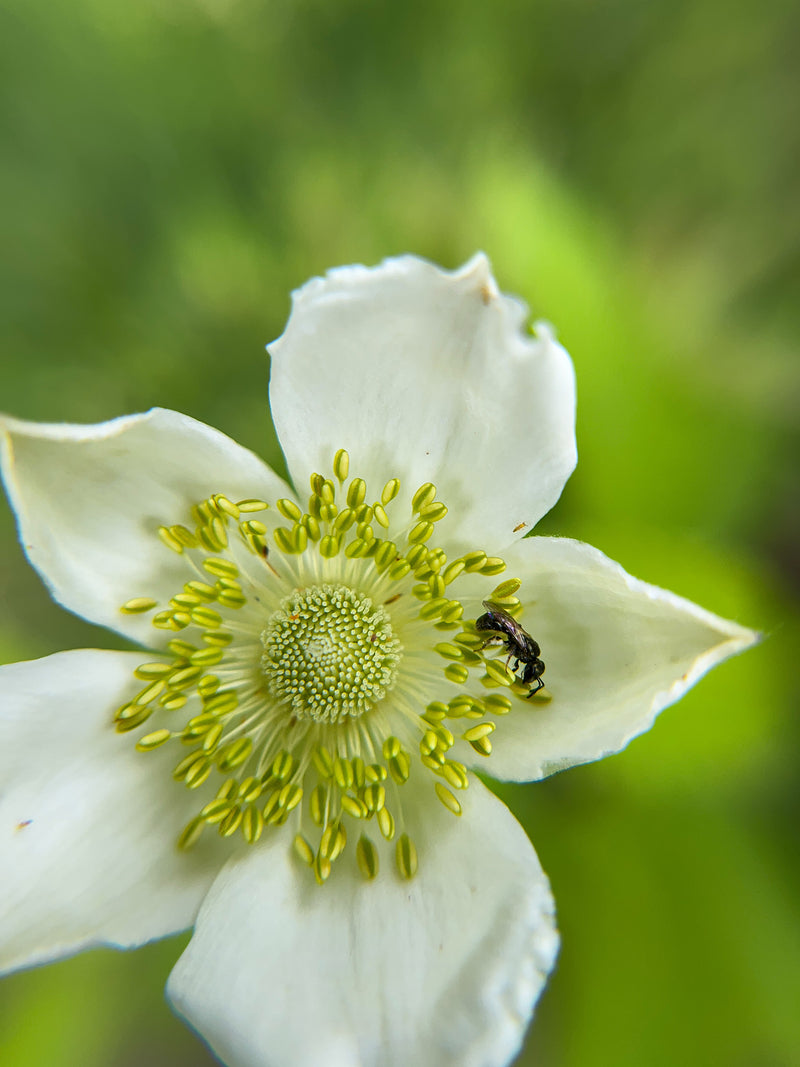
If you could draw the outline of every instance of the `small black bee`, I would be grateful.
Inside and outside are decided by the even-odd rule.
[[[532,686],[527,697],[532,696],[545,686],[541,678],[546,665],[540,658],[540,647],[527,631],[505,610],[489,601],[484,601],[483,606],[488,610],[476,620],[476,630],[489,634],[482,647],[498,641],[503,644],[508,655],[506,666],[514,659],[514,674],[524,664],[521,682]]]

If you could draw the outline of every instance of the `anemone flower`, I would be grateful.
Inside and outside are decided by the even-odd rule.
[[[139,651],[73,650],[1,668],[0,757],[0,968],[13,971],[100,944],[129,947],[194,926],[193,937],[169,978],[167,996],[223,1061],[235,1067],[431,1067],[504,1065],[515,1055],[558,948],[549,883],[521,826],[474,772],[523,782],[618,751],[712,666],[753,643],[756,634],[630,576],[595,549],[574,540],[526,536],[558,498],[575,462],[573,365],[546,326],[525,332],[526,307],[500,293],[481,254],[452,274],[411,256],[333,271],[298,290],[285,334],[272,345],[271,408],[292,483],[222,433],[163,408],[93,426],[1,421],[3,473],[25,551],[59,604],[135,642]]]

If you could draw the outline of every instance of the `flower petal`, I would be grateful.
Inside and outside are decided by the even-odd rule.
[[[197,798],[171,780],[171,758],[164,752],[136,753],[132,737],[116,734],[111,723],[112,709],[130,696],[131,672],[142,658],[137,654],[80,650],[0,667],[0,868],[4,875],[0,901],[0,972],[60,957],[101,942],[126,948],[183,929],[192,923],[202,899],[221,866],[211,842],[187,854],[179,853],[175,844],[182,827],[197,810]]]
[[[713,614],[676,595],[633,578],[601,552],[578,541],[556,538],[527,538],[503,553],[511,573],[523,578],[524,624],[540,645],[546,666],[545,680],[553,700],[548,704],[517,705],[492,736],[493,749],[488,771],[497,778],[530,780],[619,751],[634,737],[650,728],[658,712],[675,702],[713,666],[759,641],[759,634]]]
[[[157,633],[144,615],[121,615],[119,605],[137,596],[168,598],[187,581],[186,563],[163,545],[156,532],[161,524],[191,523],[189,508],[213,493],[224,493],[232,499],[286,495],[287,487],[259,458],[218,431],[184,415],[164,409],[157,409],[95,425],[40,424],[11,419],[0,419],[2,473],[17,517],[19,536],[30,561],[43,577],[55,599],[72,611],[145,644],[157,643]]]
[[[508,810],[477,781],[463,795],[465,812],[458,822],[433,799],[425,807],[419,872],[411,882],[401,881],[393,870],[383,870],[372,883],[365,883],[344,856],[324,888],[291,856],[284,837],[227,866],[203,905],[192,940],[169,978],[167,993],[178,1011],[196,1027],[219,1056],[232,1067],[291,1067],[321,1063],[329,1067],[488,1067],[507,1063],[518,1049],[531,1011],[556,956],[557,944],[549,886],[525,834]]]
[[[373,270],[358,266],[337,269],[295,291],[292,312],[284,335],[269,347],[273,360],[270,393],[273,416],[295,485],[305,485],[311,472],[328,470],[335,450],[344,447],[351,453],[351,469],[378,492],[387,478],[398,476],[408,492],[431,480],[458,520],[458,541],[486,548],[503,546],[539,520],[555,503],[576,463],[574,375],[570,359],[544,326],[536,339],[522,333],[527,311],[523,303],[499,294],[485,255],[477,255],[458,271],[447,272],[411,255],[388,260]]]

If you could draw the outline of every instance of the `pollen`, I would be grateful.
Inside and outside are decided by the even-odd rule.
[[[323,885],[346,857],[368,882],[388,869],[399,879],[412,879],[426,858],[418,849],[406,797],[420,792],[458,818],[464,809],[456,793],[468,788],[475,756],[490,757],[496,729],[508,714],[530,715],[551,696],[541,686],[542,661],[530,658],[538,647],[522,627],[518,580],[491,581],[505,570],[505,561],[479,548],[449,559],[437,536],[448,510],[430,481],[409,494],[393,476],[372,496],[365,480],[350,475],[349,454],[342,448],[334,456],[331,477],[313,473],[308,498],[233,500],[220,492],[198,502],[186,515],[165,516],[153,534],[186,565],[184,583],[159,600],[136,588],[120,610],[126,614],[149,615],[153,626],[164,634],[163,652],[135,670],[129,700],[115,712],[116,731],[132,735],[141,754],[168,747],[175,753],[173,779],[197,795],[197,811],[176,844],[191,849],[205,832],[256,846],[265,835],[284,834],[287,846]],[[525,683],[535,661],[537,690]],[[494,613],[481,616],[488,602]]]

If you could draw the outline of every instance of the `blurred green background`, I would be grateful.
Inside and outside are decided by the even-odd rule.
[[[797,446],[800,225],[797,37],[800,19],[795,3],[668,0],[410,1],[395,6],[357,0],[146,0],[127,6],[103,0],[5,0],[0,9],[0,223],[3,253],[0,268],[1,408],[28,418],[93,422],[160,403],[212,423],[281,465],[266,409],[267,364],[262,346],[284,328],[290,290],[330,266],[411,250],[453,268],[481,247],[491,256],[499,283],[556,325],[577,366],[580,467],[542,530],[592,541],[633,572],[769,634],[760,648],[719,669],[623,754],[536,785],[501,789],[538,849],[557,896],[564,949],[519,1062],[547,1067],[671,1067],[676,1064],[769,1067],[800,1064],[800,962],[797,673],[800,504],[793,475]],[[213,1059],[170,1014],[161,987],[183,942],[171,940],[131,954],[99,950],[0,984],[0,1062],[6,1067],[204,1067]],[[17,548],[11,514],[0,513],[0,658],[12,661],[82,644],[113,648],[115,639],[53,607]]]

